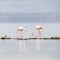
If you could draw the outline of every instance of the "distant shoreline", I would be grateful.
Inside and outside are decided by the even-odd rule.
[[[44,40],[50,39],[53,40],[59,40],[60,38],[60,37],[55,37],[45,38],[47,37],[39,38],[16,38],[4,37],[0,37],[0,39],[4,40],[7,39],[11,39],[22,40],[33,40],[31,39],[37,40],[35,39]]]

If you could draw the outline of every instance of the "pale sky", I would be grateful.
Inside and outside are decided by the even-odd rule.
[[[43,12],[41,13],[51,12],[56,13],[60,13],[60,0],[0,0],[0,12],[5,13],[38,13]]]

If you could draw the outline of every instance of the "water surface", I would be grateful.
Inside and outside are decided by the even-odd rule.
[[[41,59],[41,60],[50,60],[51,59],[51,60],[59,60],[60,59],[59,55],[60,56],[60,40],[25,40],[25,41],[23,41],[26,44],[23,44],[24,45],[24,48],[22,48],[23,46],[20,46],[20,43],[21,41],[18,41],[18,40],[0,40],[0,56],[1,58],[0,59],[5,60],[5,59],[8,60],[8,59],[11,59],[12,60],[14,59],[14,60],[17,60],[17,59],[19,60],[22,59],[22,60],[25,60],[26,59],[28,60],[28,59],[34,59],[37,60],[37,59],[40,60]],[[37,44],[39,44],[37,45]],[[23,50],[24,49],[24,50]]]
[[[22,42],[18,40],[11,39],[9,40],[0,40],[0,60],[21,60],[19,59],[24,60],[26,59],[27,60],[31,59],[29,60],[60,60],[60,40],[26,40]],[[25,38],[29,37],[27,38],[32,37],[37,37],[37,33],[35,31],[35,26],[38,25],[42,25],[43,27],[43,29],[41,31],[42,34],[41,37],[47,37],[56,36],[60,36],[60,27],[59,29],[60,23],[0,23],[0,37],[6,35],[9,37],[17,37],[16,33],[17,27],[20,27],[18,26],[22,25],[26,27],[25,31],[23,33],[23,37]],[[33,34],[31,34],[34,30],[34,36],[31,35]]]

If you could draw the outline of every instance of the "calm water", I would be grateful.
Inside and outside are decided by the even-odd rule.
[[[23,41],[23,45],[19,43],[22,43],[22,41],[14,40],[0,40],[0,60],[21,60],[19,59],[23,60],[27,59],[25,60],[32,60],[30,59],[34,60],[32,59],[37,60],[37,59],[40,60],[40,59],[43,60],[60,60],[60,40],[55,41],[57,40],[27,40]]]
[[[14,40],[10,39],[12,40],[0,40],[0,60],[21,60],[19,59],[24,60],[60,60],[60,40],[30,40],[22,41]],[[35,34],[37,34],[35,31],[34,36],[31,35],[31,32],[34,31],[35,27],[35,25],[39,24],[43,26],[44,27],[41,31],[42,33],[42,37],[47,37],[56,36],[60,36],[60,31],[59,33],[60,29],[59,27],[60,25],[59,23],[50,23],[52,24],[44,23],[3,23],[5,24],[0,23],[0,36],[4,36],[5,34],[9,36],[10,37],[16,37],[16,28],[21,25],[26,26],[26,29],[23,33],[23,37],[34,37],[38,36]]]

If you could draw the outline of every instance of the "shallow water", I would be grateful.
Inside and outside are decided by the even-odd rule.
[[[60,40],[28,40],[22,41],[11,39],[9,40],[0,40],[0,60],[21,60],[19,59],[24,60],[60,60]],[[60,36],[60,23],[0,23],[0,37],[6,35],[9,37],[15,37],[16,38],[17,37],[16,33],[17,27],[19,27],[21,25],[25,26],[26,28],[24,32],[23,33],[23,38],[27,38],[28,36],[28,38],[33,37],[37,37],[37,34],[35,30],[35,26],[38,25],[38,24],[43,26],[43,29],[41,31],[42,35],[41,33],[41,37],[47,37],[56,36]],[[31,34],[34,30],[34,34],[32,37],[32,34]]]
[[[22,41],[16,40],[0,40],[0,56],[1,58],[0,59],[3,60],[10,60],[8,59],[13,60],[18,60],[16,59],[21,60],[19,59],[24,60],[27,59],[25,60],[31,59],[38,60],[36,59],[41,60],[39,59],[44,60],[60,60],[60,40],[26,40]],[[21,45],[20,42],[23,42]],[[22,45],[23,43],[23,47]]]

